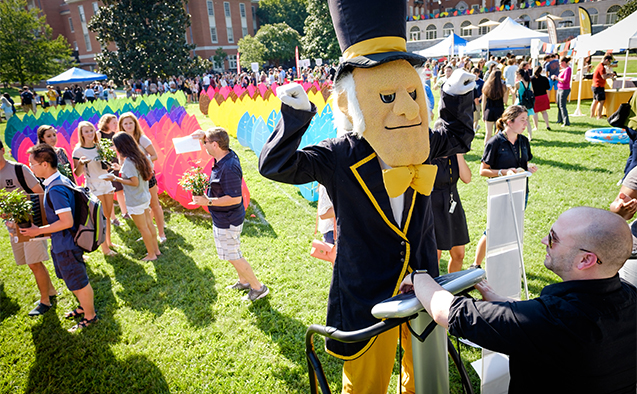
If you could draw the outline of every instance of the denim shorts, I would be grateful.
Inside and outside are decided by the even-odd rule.
[[[74,291],[81,290],[89,284],[85,263],[83,259],[83,251],[79,249],[72,250],[68,250],[58,253],[51,253],[51,255],[54,265],[57,278],[63,279],[69,290]]]

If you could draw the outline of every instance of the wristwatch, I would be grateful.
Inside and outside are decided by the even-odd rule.
[[[412,271],[411,276],[410,274],[410,278],[413,286],[414,283],[414,276],[418,274],[426,274],[429,272],[425,269],[421,269],[423,270],[416,270]]]
[[[500,168],[498,171],[498,176],[502,176],[502,171]]]

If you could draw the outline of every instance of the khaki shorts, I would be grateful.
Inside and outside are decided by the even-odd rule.
[[[38,240],[36,241],[31,241],[19,243],[11,242],[14,257],[17,265],[28,265],[45,261],[49,259],[47,244],[47,240]]]

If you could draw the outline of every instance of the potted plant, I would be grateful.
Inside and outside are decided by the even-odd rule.
[[[97,145],[97,157],[96,159],[101,161],[102,169],[108,169],[111,163],[116,159],[117,155],[113,148],[113,144],[111,140],[104,138],[103,137]]]
[[[31,223],[33,211],[32,203],[26,194],[19,190],[14,190],[10,192],[0,188],[0,218],[13,221],[19,226],[17,227],[26,228],[31,227]]]
[[[191,192],[193,196],[204,196],[209,184],[207,175],[203,173],[203,169],[200,167],[194,167],[189,170],[185,171],[183,176],[179,181],[179,185],[185,190]]]

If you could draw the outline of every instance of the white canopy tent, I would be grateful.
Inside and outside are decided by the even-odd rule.
[[[454,34],[450,35],[443,40],[437,44],[429,48],[414,52],[419,55],[429,58],[432,58],[460,54],[460,52],[465,52],[464,48],[468,42],[466,40]]]
[[[628,60],[628,49],[632,49],[637,48],[637,12],[633,12],[632,14],[601,32],[594,35],[582,35],[578,37],[575,47],[576,55],[580,60],[598,51],[609,51],[618,52],[622,50],[626,50],[624,66],[624,77],[622,87],[625,87],[626,76]],[[578,116],[581,115],[580,105],[581,99],[581,82],[582,74],[580,71],[580,81],[578,93],[578,104],[574,115]]]
[[[508,17],[496,27],[487,34],[475,40],[469,42],[465,48],[465,53],[478,52],[482,50],[486,50],[490,51],[497,50],[518,49],[530,47],[531,39],[539,39],[545,42],[549,41],[548,34],[539,32],[528,28],[515,22],[512,18]]]

